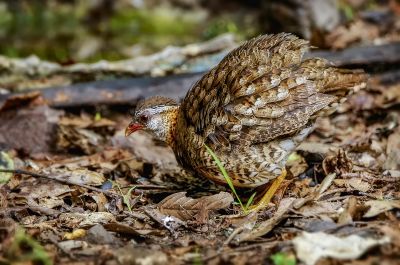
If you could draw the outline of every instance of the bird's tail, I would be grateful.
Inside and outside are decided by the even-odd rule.
[[[330,73],[326,79],[321,81],[318,87],[320,92],[334,95],[340,98],[345,97],[349,94],[356,92],[366,87],[368,78],[368,74],[366,74],[363,70],[359,69],[352,70],[348,69],[341,69],[332,67],[325,70]]]
[[[363,70],[359,69],[343,69],[337,68],[330,64],[327,60],[319,58],[314,58],[312,59],[305,60],[302,64],[303,71],[307,71],[309,75],[314,81],[317,87],[318,92],[337,96],[339,100],[347,95],[366,87],[368,76]]]
[[[337,68],[324,59],[315,58],[306,60],[302,64],[302,71],[308,72],[307,74],[314,82],[319,93],[328,94],[331,98],[331,103],[313,115],[317,116],[326,116],[335,112],[340,104],[346,101],[348,95],[366,87],[368,78],[368,75],[362,70],[358,69],[354,70],[350,69],[343,69]]]

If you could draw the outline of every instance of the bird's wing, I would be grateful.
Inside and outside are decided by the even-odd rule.
[[[345,89],[357,81],[352,79],[353,72],[342,73],[322,59],[310,59],[302,62],[302,57],[308,46],[308,42],[290,34],[283,33],[275,35],[265,35],[252,39],[231,52],[215,67],[193,86],[186,96],[182,103],[181,108],[187,126],[205,141],[210,141],[215,145],[229,146],[233,143],[250,144],[269,141],[280,136],[296,132],[305,125],[313,114],[320,110],[325,108],[337,100],[337,95],[322,93],[329,88],[332,92],[341,86]]]

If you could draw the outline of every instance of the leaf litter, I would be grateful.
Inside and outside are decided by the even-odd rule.
[[[229,188],[211,186],[193,187],[185,182],[188,173],[179,168],[171,150],[144,133],[138,133],[129,138],[124,138],[124,127],[129,121],[126,111],[105,110],[95,111],[83,108],[76,111],[52,109],[36,93],[11,97],[0,107],[0,120],[1,168],[16,168],[36,172],[37,176],[22,173],[1,175],[0,194],[0,262],[23,262],[36,247],[44,264],[49,258],[53,264],[181,264],[185,263],[208,264],[270,264],[289,260],[290,264],[375,264],[380,261],[392,264],[398,263],[400,247],[400,172],[399,153],[400,95],[398,82],[386,82],[382,74],[374,74],[367,89],[353,94],[337,113],[318,120],[315,131],[298,148],[287,165],[289,174],[269,206],[261,212],[244,214],[240,205],[235,203]],[[338,27],[329,37],[334,48],[341,48],[359,41],[370,42],[376,40],[378,34],[375,23],[355,22],[345,27]],[[13,250],[8,249],[21,235],[22,228],[32,249],[25,249],[23,244],[15,243]],[[254,193],[238,189],[238,196],[245,201]],[[360,32],[366,28],[372,28],[370,33]]]

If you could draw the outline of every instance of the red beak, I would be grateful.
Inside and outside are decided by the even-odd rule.
[[[138,130],[142,129],[143,127],[143,125],[137,123],[133,123],[133,122],[129,124],[125,131],[125,135],[126,137]]]

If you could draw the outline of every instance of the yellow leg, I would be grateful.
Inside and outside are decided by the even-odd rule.
[[[283,170],[281,174],[278,178],[276,178],[263,196],[257,204],[250,207],[250,211],[255,212],[267,207],[274,195],[285,178],[287,174],[286,169],[283,169]]]

